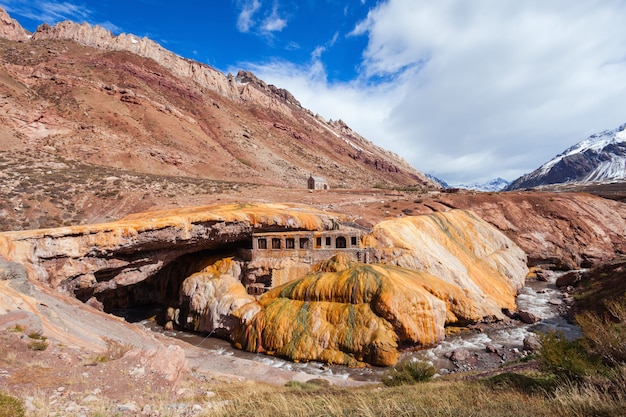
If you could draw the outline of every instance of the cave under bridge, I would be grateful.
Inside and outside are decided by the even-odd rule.
[[[355,224],[344,216],[320,211],[305,206],[283,205],[233,205],[207,209],[197,208],[175,213],[161,212],[143,213],[129,216],[117,222],[35,231],[6,232],[9,251],[13,251],[13,257],[33,266],[29,269],[30,276],[106,312],[125,316],[130,321],[138,321],[151,316],[155,310],[179,306],[181,286],[186,279],[222,259],[231,258],[240,265],[240,281],[250,295],[259,295],[276,286],[304,275],[318,262],[324,261],[340,251],[354,259],[363,262],[368,262],[368,251],[362,247],[362,237],[368,230]]]

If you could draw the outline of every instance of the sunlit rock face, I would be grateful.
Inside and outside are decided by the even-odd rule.
[[[445,324],[476,322],[485,317],[502,317],[502,309],[515,309],[515,296],[523,284],[527,272],[524,253],[499,231],[469,212],[454,211],[445,213],[385,221],[377,226],[365,242],[376,249],[376,255],[383,264],[354,264],[339,256],[319,266],[317,272],[274,289],[258,299],[262,310],[252,315],[247,305],[239,313],[253,319],[243,319],[234,336],[235,344],[245,350],[282,356],[299,361],[316,360],[353,366],[365,363],[382,366],[395,365],[399,355],[398,348],[404,346],[422,347],[438,343],[445,337]]]
[[[321,264],[302,278],[290,275],[301,272],[291,264],[282,265],[275,281],[285,282],[257,299],[247,293],[241,282],[243,261],[227,257],[209,261],[185,256],[198,254],[219,255],[223,247],[247,245],[254,231],[281,230],[332,230],[344,217],[296,205],[265,204],[261,205],[228,205],[137,214],[113,223],[0,234],[0,251],[8,260],[24,264],[30,280],[39,280],[53,288],[96,296],[105,292],[113,297],[120,293],[113,290],[139,284],[161,274],[157,290],[168,293],[177,270],[181,280],[175,287],[177,305],[169,304],[168,317],[172,323],[195,331],[222,334],[244,350],[278,355],[298,361],[314,360],[355,366],[365,363],[384,366],[396,363],[402,347],[423,347],[438,343],[444,338],[446,324],[475,322],[487,317],[501,317],[503,308],[514,309],[517,290],[522,286],[527,271],[524,253],[501,233],[472,213],[459,210],[381,222],[363,241],[363,250],[376,264],[353,263],[341,255]],[[203,264],[192,273],[187,262]]]
[[[11,260],[24,264],[29,272],[29,278],[47,283],[52,288],[75,293],[79,291],[97,294],[120,287],[134,285],[145,280],[182,255],[205,250],[216,250],[234,242],[248,241],[252,233],[269,229],[298,230],[330,230],[339,221],[345,220],[342,216],[324,212],[305,206],[286,204],[232,205],[196,207],[140,213],[128,216],[121,220],[108,223],[40,230],[32,230],[0,233],[0,254]]]
[[[173,321],[178,325],[193,331],[209,333],[215,333],[222,336],[227,337],[231,334],[237,321],[233,314],[244,305],[251,303],[256,304],[254,297],[248,294],[238,278],[240,274],[240,265],[231,258],[227,258],[219,261],[200,272],[192,275],[183,281],[181,292],[180,309],[176,309],[169,319]]]
[[[371,234],[366,237],[365,244],[375,248],[376,256],[381,263],[397,265],[409,269],[428,272],[443,281],[461,288],[468,297],[472,299],[481,316],[493,315],[501,318],[501,308],[515,309],[515,297],[524,284],[525,277],[528,272],[525,253],[500,231],[471,212],[459,210],[420,216],[403,218],[384,221],[375,226]]]
[[[446,315],[445,303],[429,292],[419,281],[437,281],[426,274],[383,265],[351,265],[341,259],[338,264],[342,264],[348,268],[340,271],[315,273],[272,290],[260,298],[261,311],[250,320],[243,323],[234,336],[236,345],[248,351],[268,353],[298,361],[320,360],[325,362],[355,366],[364,362],[382,366],[394,364],[398,358],[398,344],[404,342],[412,344],[428,345],[443,340]],[[243,307],[242,313],[247,313],[247,307]]]

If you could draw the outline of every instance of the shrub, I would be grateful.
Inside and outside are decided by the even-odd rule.
[[[593,312],[586,312],[575,317],[582,330],[584,336],[583,345],[589,352],[600,357],[606,365],[615,367],[626,363],[626,297],[622,298],[623,299],[606,302],[607,314],[602,317]]]
[[[600,361],[585,350],[582,339],[570,341],[560,332],[550,332],[539,336],[542,346],[540,354],[540,358],[541,368],[545,371],[553,373],[559,379],[574,381],[581,381],[586,377],[596,373],[601,369]]]
[[[410,359],[401,362],[393,368],[386,372],[383,376],[382,383],[387,386],[395,386],[409,384],[414,384],[418,382],[425,382],[430,380],[435,375],[436,371],[432,364],[427,362]]]
[[[545,391],[547,389],[551,388],[552,382],[544,377],[537,377],[511,372],[506,372],[493,376],[485,381],[487,385],[493,389],[514,390],[526,393],[533,393]]]
[[[36,332],[33,332],[28,335],[29,338],[32,339],[28,344],[28,348],[32,350],[39,351],[47,350],[45,349],[48,347],[48,343],[46,340],[47,338],[40,333]]]
[[[107,346],[107,350],[103,353],[95,357],[93,361],[101,363],[119,359],[123,357],[126,353],[133,349],[133,346],[130,344],[123,344],[120,342],[109,338],[105,338]]]
[[[48,346],[48,342],[44,340],[34,340],[28,343],[28,348],[35,351],[42,351],[46,350]]]
[[[9,395],[0,392],[0,417],[23,417],[25,414],[25,408],[22,402],[18,399]]]
[[[10,329],[11,332],[20,333],[26,330],[26,328],[24,325],[20,324],[16,324],[13,328]]]

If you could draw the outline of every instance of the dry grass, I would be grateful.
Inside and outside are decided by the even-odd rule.
[[[9,395],[0,392],[0,417],[21,417],[25,415],[25,409],[23,403],[18,399]]]
[[[614,373],[610,379],[589,380],[582,384],[577,384],[572,382],[562,385],[555,390],[554,398],[559,410],[562,415],[577,416],[623,416],[626,402],[626,365],[622,365],[621,367],[614,370]]]
[[[133,346],[130,344],[124,344],[118,341],[111,339],[106,338],[107,350],[103,353],[97,356],[92,361],[101,363],[122,358],[126,353],[133,349]]]
[[[355,389],[320,388],[316,390],[305,390],[289,388],[270,388],[261,386],[234,388],[219,392],[218,396],[226,401],[220,408],[209,412],[206,416],[274,416],[279,415],[302,416],[400,416],[424,415],[435,416],[554,416],[556,411],[553,403],[546,395],[528,394],[511,390],[494,390],[485,384],[478,382],[458,382],[438,381],[410,386],[394,387],[373,386]]]

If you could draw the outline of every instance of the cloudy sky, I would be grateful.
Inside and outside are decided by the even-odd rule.
[[[501,176],[509,181],[538,167],[568,147],[594,133],[626,123],[626,0],[359,0],[230,0],[194,1],[130,0],[90,1],[0,0],[0,4],[28,30],[34,31],[41,22],[53,23],[65,19],[102,25],[116,34],[124,32],[151,38],[180,55],[211,65],[226,73],[248,68],[267,82],[290,90],[306,107],[328,119],[341,119],[368,139],[401,155],[419,170],[436,176],[452,184],[482,181]]]

